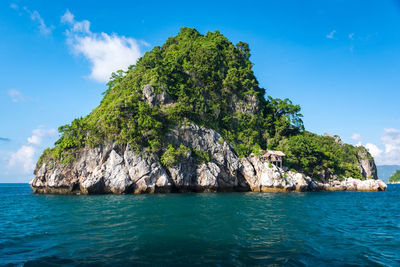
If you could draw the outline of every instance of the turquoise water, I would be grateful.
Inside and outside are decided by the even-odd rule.
[[[44,195],[34,195],[27,184],[0,184],[0,265],[24,265],[30,266],[57,265],[148,265],[159,264],[168,265],[208,264],[217,265],[259,265],[272,264],[292,266],[313,265],[400,265],[400,185],[389,185],[388,192],[330,192],[308,193],[224,193],[133,195],[71,196]]]

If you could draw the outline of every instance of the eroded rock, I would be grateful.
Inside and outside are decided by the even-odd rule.
[[[264,161],[261,157],[252,154],[248,157],[239,159],[230,145],[216,131],[199,126],[193,123],[186,123],[171,130],[167,135],[168,141],[178,145],[183,144],[191,150],[174,166],[163,167],[157,154],[151,154],[143,152],[135,152],[130,145],[123,146],[110,143],[94,148],[85,148],[77,152],[75,160],[66,164],[62,164],[49,160],[36,167],[34,179],[30,183],[35,193],[48,193],[71,194],[79,193],[88,194],[115,193],[113,194],[134,193],[177,192],[197,191],[195,192],[237,191],[276,192],[301,191],[320,191],[324,190],[335,191],[342,190],[357,191],[384,191],[388,187],[381,180],[373,179],[362,180],[350,178],[342,179],[329,179],[324,182],[318,182],[303,174],[284,170]],[[373,174],[373,167],[365,162],[362,167],[366,175]],[[198,150],[209,156],[207,161],[196,158],[194,151]],[[360,155],[361,160],[364,155]]]

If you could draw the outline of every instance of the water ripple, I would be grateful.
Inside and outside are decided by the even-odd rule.
[[[187,265],[275,265],[298,266],[321,265],[329,266],[348,265],[367,265],[390,266],[400,265],[400,186],[390,186],[388,192],[371,193],[367,192],[275,193],[166,194],[148,195],[63,196],[45,195],[33,195],[28,185],[0,185],[0,265],[22,265],[31,266],[54,265],[84,266],[89,265]]]

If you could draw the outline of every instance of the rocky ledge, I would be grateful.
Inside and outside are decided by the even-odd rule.
[[[301,191],[337,191],[341,190],[362,191],[385,191],[387,187],[385,183],[377,179],[371,179],[363,180],[348,178],[342,180],[334,179],[323,182],[316,181],[304,174],[286,171],[263,161],[260,157],[253,154],[246,158],[238,158],[231,147],[216,131],[198,126],[193,123],[189,123],[176,128],[166,135],[171,143],[182,144],[191,149],[179,162],[172,166],[163,166],[157,155],[144,152],[135,153],[130,145],[119,145],[112,143],[107,143],[99,147],[82,149],[76,153],[75,161],[65,164],[49,160],[36,167],[34,179],[29,183],[35,193],[81,194],[94,194],[113,193],[117,194],[171,192],[209,192],[232,191],[278,192]],[[198,150],[209,154],[209,160],[201,163],[192,152]]]

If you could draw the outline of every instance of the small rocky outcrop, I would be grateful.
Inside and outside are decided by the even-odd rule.
[[[299,191],[380,191],[384,191],[387,189],[387,185],[383,181],[376,179],[369,179],[363,180],[351,178],[348,178],[341,180],[332,179],[324,183],[325,182],[316,181],[309,177],[301,173],[297,173],[292,171],[286,171],[273,165],[263,162],[261,158],[251,154],[248,158],[242,158],[241,161],[243,165],[242,171],[244,176],[249,184],[252,191],[263,192],[276,192]]]
[[[209,162],[199,162],[191,152],[187,153],[181,161],[172,166],[164,167],[156,154],[138,153],[133,150],[130,145],[123,146],[110,143],[94,148],[88,148],[82,149],[76,153],[76,160],[66,164],[52,161],[46,161],[36,168],[34,179],[30,182],[31,186],[36,193],[83,194],[94,194],[113,193],[117,194],[130,193],[185,192],[191,191],[200,192],[234,191],[278,192],[299,191],[335,191],[339,190],[378,191],[386,191],[386,184],[380,180],[374,179],[363,180],[348,178],[341,181],[333,179],[324,183],[316,181],[303,174],[284,170],[264,161],[261,157],[252,154],[248,157],[239,159],[234,152],[232,148],[216,131],[202,127],[192,123],[186,123],[170,131],[167,135],[169,142],[186,145],[192,151],[196,150],[208,153],[209,157]]]
[[[155,89],[151,84],[148,84],[143,87],[142,91],[143,95],[143,99],[147,102],[150,108],[152,108],[155,106],[171,104],[173,102],[171,98],[163,87],[160,88],[159,93]]]
[[[382,181],[378,179],[369,179],[365,180],[355,179],[350,177],[345,179],[341,181],[336,180],[332,180],[327,183],[317,183],[318,185],[319,190],[324,191],[345,191],[343,190],[352,191],[386,191],[387,187],[387,185]]]
[[[345,144],[338,135],[333,135],[328,133],[324,133],[324,136],[327,137],[333,138],[336,143],[343,146],[344,144],[345,146]]]

